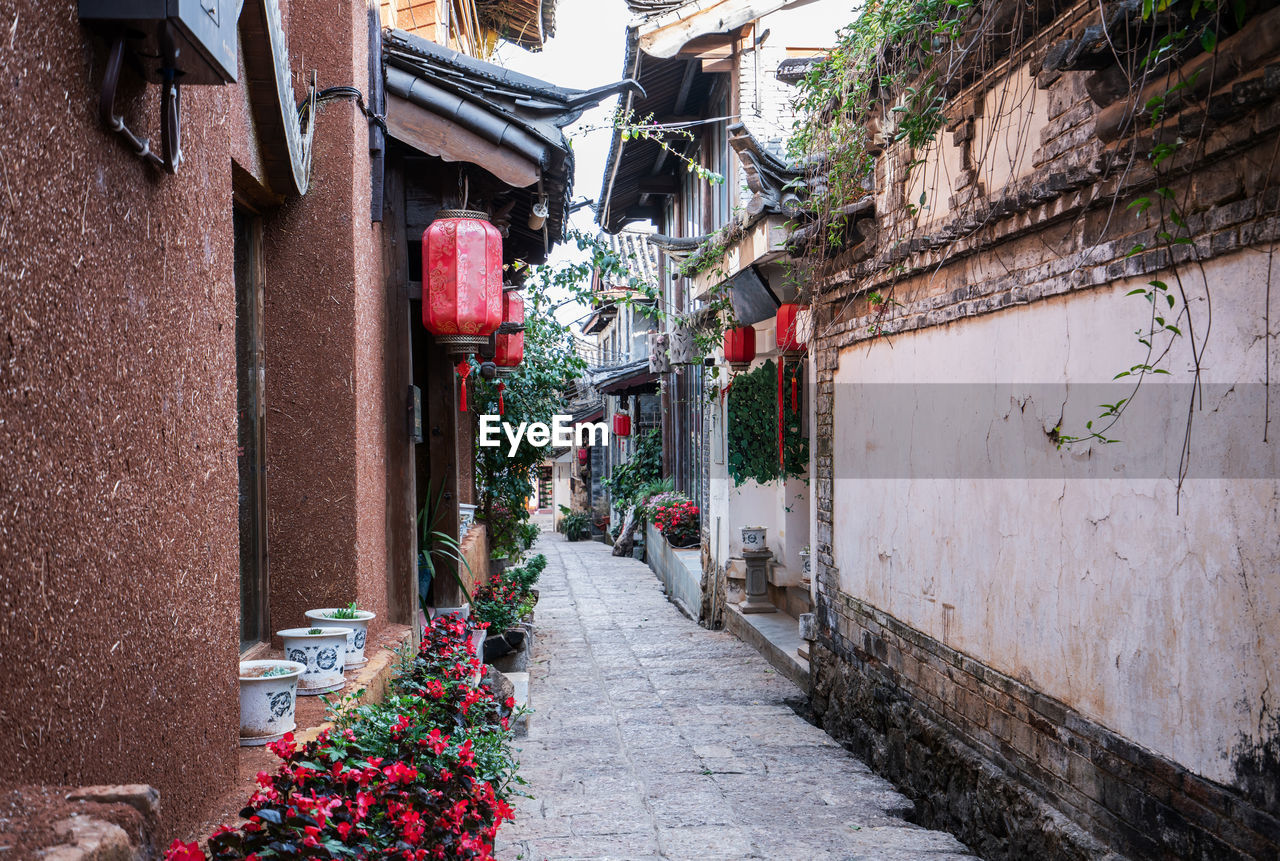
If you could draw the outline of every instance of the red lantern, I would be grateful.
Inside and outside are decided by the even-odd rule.
[[[779,307],[776,318],[776,345],[778,350],[785,353],[797,353],[804,352],[807,345],[797,339],[796,318],[799,311],[807,310],[807,306],[803,306],[793,303],[784,303]]]
[[[466,210],[440,210],[435,221],[428,226],[423,236],[423,323],[439,343],[451,353],[470,354],[486,341],[502,322],[503,303],[502,280],[502,236],[482,212]]]
[[[589,450],[585,448],[578,449],[577,457],[579,464],[587,464],[589,457]]]
[[[630,435],[631,431],[631,417],[625,413],[616,413],[613,418],[613,434],[616,436],[625,437]]]
[[[496,337],[495,364],[499,369],[507,368],[512,369],[519,365],[523,358],[524,334],[522,331],[508,334],[499,333]],[[503,318],[505,323],[521,325],[525,322],[525,312],[523,298],[513,288],[503,292]]]
[[[744,367],[750,364],[756,355],[756,334],[753,326],[742,326],[725,331],[724,339],[724,355],[727,362],[736,367]]]

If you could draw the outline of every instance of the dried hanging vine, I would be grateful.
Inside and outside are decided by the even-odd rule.
[[[933,206],[925,188],[917,199],[894,200],[895,188],[876,188],[877,180],[905,189],[936,153],[939,133],[954,122],[955,97],[985,76],[1004,65],[1011,73],[1015,57],[1028,57],[1032,39],[1055,21],[1053,10],[1013,3],[931,0],[907,4],[878,0],[840,33],[837,46],[799,85],[800,118],[790,142],[789,155],[804,168],[805,211],[792,223],[792,281],[803,290],[851,269],[850,251],[863,242],[879,251],[875,281],[833,310],[830,321],[863,316],[872,339],[886,336],[895,315],[909,313],[912,296],[894,295],[902,284],[928,285],[930,271],[907,268],[916,247],[938,247],[939,237],[924,234]],[[1129,254],[1158,262],[1146,285],[1130,292],[1150,304],[1148,324],[1134,334],[1142,355],[1114,377],[1134,382],[1128,395],[1100,408],[1100,415],[1075,434],[1056,429],[1050,437],[1060,445],[1115,441],[1109,434],[1150,376],[1169,374],[1175,343],[1186,343],[1193,394],[1188,408],[1178,474],[1179,490],[1190,464],[1192,424],[1201,380],[1201,363],[1212,322],[1212,290],[1203,270],[1190,203],[1190,179],[1204,153],[1206,121],[1185,134],[1186,121],[1208,107],[1222,39],[1237,32],[1268,3],[1249,0],[1136,0],[1098,8],[1104,42],[1094,48],[1122,71],[1122,110],[1123,125],[1083,213],[1109,207],[1113,219],[1130,213],[1150,218],[1149,241],[1135,244]],[[964,239],[989,226],[998,210],[963,199],[948,214],[946,242]],[[1002,93],[994,116],[983,117],[989,130],[1025,109],[1024,97]],[[887,195],[893,211],[875,213],[874,206]],[[943,254],[933,275],[951,259]]]

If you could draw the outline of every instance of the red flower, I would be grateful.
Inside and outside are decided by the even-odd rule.
[[[165,861],[207,861],[207,857],[196,842],[184,843],[176,838],[171,844],[165,854]]]

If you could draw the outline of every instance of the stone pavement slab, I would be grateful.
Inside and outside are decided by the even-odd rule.
[[[497,854],[504,861],[560,861],[564,859],[647,859],[847,861],[960,861],[974,858],[955,837],[905,822],[913,804],[819,729],[800,718],[788,704],[804,695],[754,651],[729,633],[705,630],[683,616],[664,596],[659,581],[642,562],[611,556],[608,546],[592,542],[567,542],[559,534],[545,533],[536,547],[550,562],[539,583],[538,636],[530,669],[530,696],[537,710],[526,738],[516,742],[530,796],[515,803],[516,819],[499,830]]]

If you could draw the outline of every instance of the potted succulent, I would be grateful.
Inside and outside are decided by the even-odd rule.
[[[349,629],[344,627],[289,628],[276,633],[284,640],[286,659],[305,665],[306,669],[299,682],[298,695],[315,695],[340,689],[344,686],[345,653]]]
[[[345,669],[352,669],[366,664],[365,649],[368,625],[377,616],[374,612],[355,609],[357,605],[353,602],[342,608],[329,608],[309,610],[305,614],[306,618],[316,625],[347,628],[350,632],[348,636],[346,651]]]
[[[253,746],[262,745],[278,740],[296,727],[295,718],[296,696],[300,678],[307,668],[304,664],[285,660],[254,660],[239,662],[240,726],[240,746]]]
[[[759,526],[743,526],[741,532],[743,549],[751,551],[760,551],[766,549],[766,538],[767,528]]]

